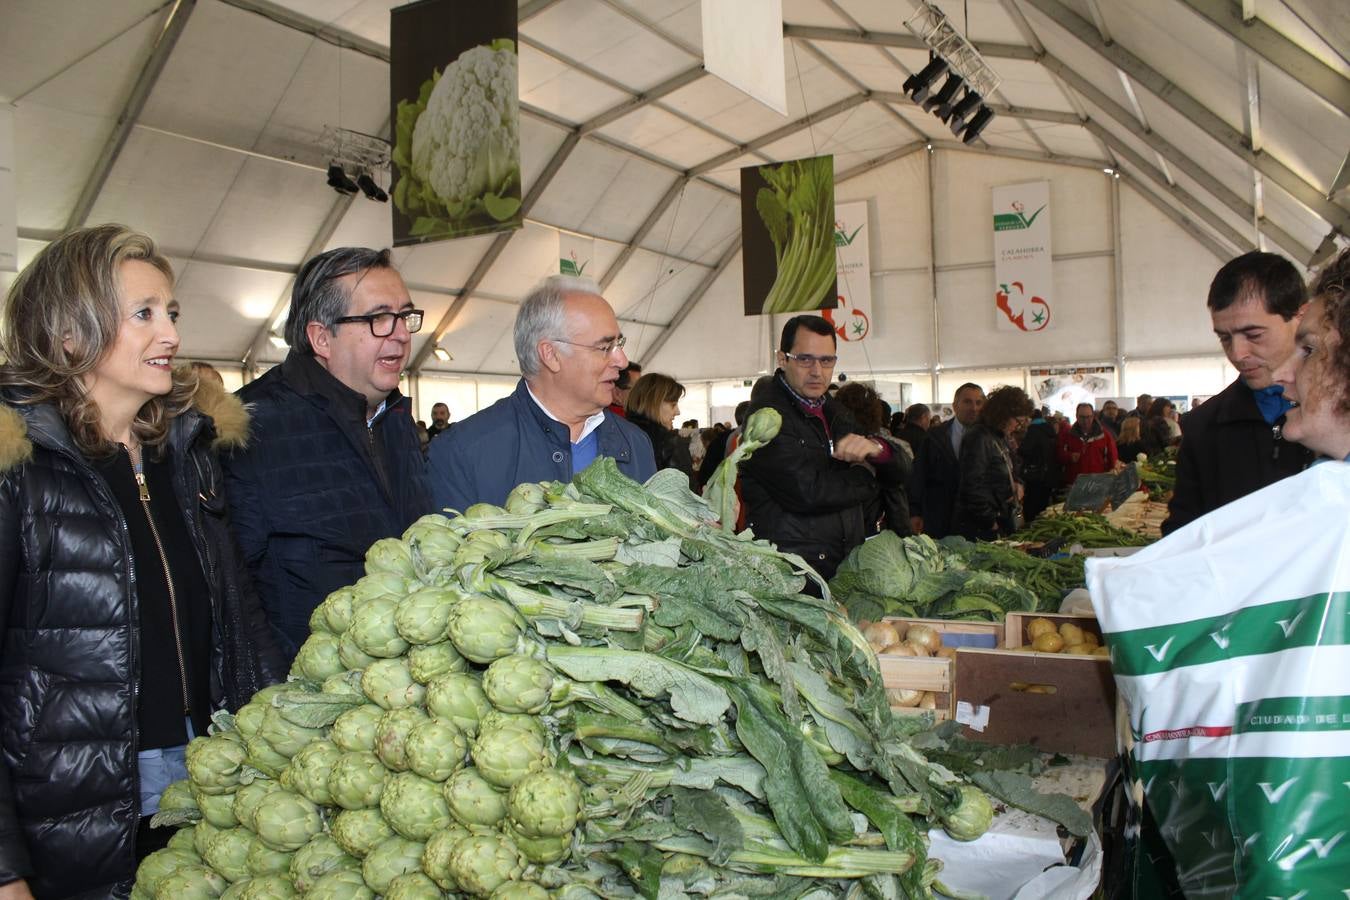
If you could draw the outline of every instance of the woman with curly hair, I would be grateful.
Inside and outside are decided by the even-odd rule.
[[[1298,326],[1294,355],[1274,373],[1274,381],[1284,387],[1284,396],[1295,405],[1287,412],[1283,432],[1284,436],[1307,447],[1324,458],[1350,461],[1350,250],[1344,250],[1318,274],[1310,291],[1311,300]]]
[[[149,238],[118,225],[104,225],[65,234],[44,248],[10,287],[0,326],[0,571],[0,897],[128,895],[138,860],[167,841],[171,829],[147,828],[165,786],[185,776],[184,747],[193,735],[205,734],[213,710],[241,706],[259,689],[286,676],[285,666],[229,532],[215,446],[244,441],[248,417],[238,400],[172,363],[179,346],[171,267]]]
[[[959,462],[960,476],[955,515],[956,531],[969,539],[992,540],[1010,534],[1022,525],[1022,485],[1017,481],[1009,439],[1022,420],[1034,411],[1034,404],[1022,389],[1005,385],[989,394],[976,424],[969,429],[962,440]]]
[[[652,442],[657,469],[676,468],[690,477],[692,483],[695,477],[689,442],[673,429],[673,421],[679,413],[678,401],[687,393],[685,387],[669,376],[659,373],[647,373],[637,380],[629,393],[625,408],[626,419],[644,431]]]

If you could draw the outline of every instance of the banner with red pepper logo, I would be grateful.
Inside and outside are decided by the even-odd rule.
[[[1041,331],[1052,326],[1053,272],[1051,244],[1051,222],[1048,181],[1041,181],[992,188],[995,267],[995,302],[997,326],[1000,330],[1027,332]]]
[[[837,259],[836,293],[838,302],[835,307],[822,310],[821,315],[833,324],[839,340],[861,342],[870,331],[871,302],[868,209],[868,201],[835,203],[834,242]]]

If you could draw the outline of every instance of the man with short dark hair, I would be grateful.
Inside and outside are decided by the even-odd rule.
[[[353,583],[364,574],[364,554],[377,539],[399,536],[418,517],[431,511],[421,448],[407,399],[397,390],[412,340],[424,319],[385,251],[343,247],[309,259],[296,275],[285,333],[290,349],[284,361],[238,392],[251,409],[251,441],[245,448],[225,458],[231,519],[266,611],[291,658],[308,635],[309,614],[333,590]]]
[[[954,533],[953,518],[959,490],[960,474],[959,457],[961,443],[966,430],[976,423],[985,400],[985,393],[979,385],[966,383],[957,388],[953,402],[953,417],[930,430],[917,457],[910,480],[911,524],[915,533],[924,533],[935,539]]]
[[[1093,404],[1085,402],[1077,405],[1075,424],[1060,434],[1058,441],[1057,456],[1063,472],[1064,485],[1072,485],[1081,474],[1096,474],[1110,472],[1114,469],[1118,460],[1118,450],[1111,432],[1098,423]]]
[[[894,436],[908,442],[916,460],[929,434],[929,428],[932,415],[930,407],[921,403],[911,404],[905,411],[903,424]]]
[[[1118,439],[1121,415],[1118,404],[1113,400],[1106,400],[1097,416],[1098,421],[1106,430],[1110,431],[1113,437]]]
[[[556,275],[545,280],[522,301],[514,326],[514,345],[522,377],[513,393],[462,421],[429,448],[429,468],[434,506],[462,510],[480,501],[500,505],[515,486],[523,482],[567,481],[600,456],[612,457],[625,475],[642,482],[657,471],[651,442],[641,429],[607,410],[614,397],[614,383],[629,361],[622,350],[626,341],[614,313],[593,279]]]
[[[626,403],[632,387],[640,375],[640,366],[631,362],[620,372],[614,384],[614,401],[608,406],[608,411],[622,417],[626,417]]]
[[[1291,261],[1277,254],[1252,251],[1230,261],[1221,268],[1211,283],[1207,301],[1215,334],[1238,376],[1226,389],[1181,417],[1182,440],[1177,465],[1177,481],[1162,532],[1166,535],[1221,506],[1303,470],[1313,459],[1312,451],[1284,439],[1280,430],[1290,405],[1280,385],[1274,383],[1273,374],[1295,351],[1295,335],[1307,301],[1304,281]]]
[[[1121,417],[1122,419],[1133,418],[1138,418],[1142,421],[1148,418],[1153,399],[1151,395],[1145,393],[1137,396],[1135,408],[1127,412]]]
[[[787,322],[782,332],[773,382],[752,394],[750,414],[764,407],[775,409],[782,417],[782,428],[774,439],[760,449],[742,466],[741,483],[748,523],[757,537],[768,539],[785,550],[799,554],[825,578],[831,578],[841,561],[865,538],[864,508],[879,492],[878,482],[899,483],[901,466],[894,450],[884,440],[858,433],[856,422],[827,392],[837,359],[835,330],[825,318],[813,315],[797,315]]]
[[[427,429],[429,439],[435,438],[440,433],[449,429],[452,423],[448,405],[442,402],[434,403],[431,410],[432,422]]]

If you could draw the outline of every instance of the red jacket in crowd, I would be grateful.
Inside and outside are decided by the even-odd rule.
[[[1077,424],[1061,430],[1058,440],[1057,454],[1063,470],[1065,484],[1070,485],[1082,474],[1110,472],[1114,469],[1118,459],[1117,445],[1109,430],[1104,429],[1098,421],[1094,420],[1091,429],[1085,434]]]

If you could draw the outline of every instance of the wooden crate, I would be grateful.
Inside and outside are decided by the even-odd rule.
[[[1003,744],[1026,743],[1045,751],[1107,758],[1116,754],[1116,689],[1108,657],[1029,652],[1015,648],[1027,646],[1025,626],[1038,615],[1010,612],[1005,623],[1006,648],[995,650],[959,648],[954,669],[953,713],[965,725],[964,734],[971,739]],[[1092,616],[1043,615],[1057,624],[1067,621],[1100,635],[1099,625]]]
[[[937,694],[936,718],[940,721],[951,717],[955,709],[952,703],[953,660],[939,657],[912,657],[881,653],[878,658],[884,686],[889,689],[902,689],[931,691]],[[946,639],[951,635],[954,641],[972,636],[987,637],[997,646],[1002,642],[1004,626],[1000,623],[962,622],[931,619],[909,619],[890,617],[886,619],[898,628],[918,624],[931,625],[944,639],[944,645],[955,645]],[[924,711],[917,708],[892,706],[894,711],[904,714],[918,714]]]

